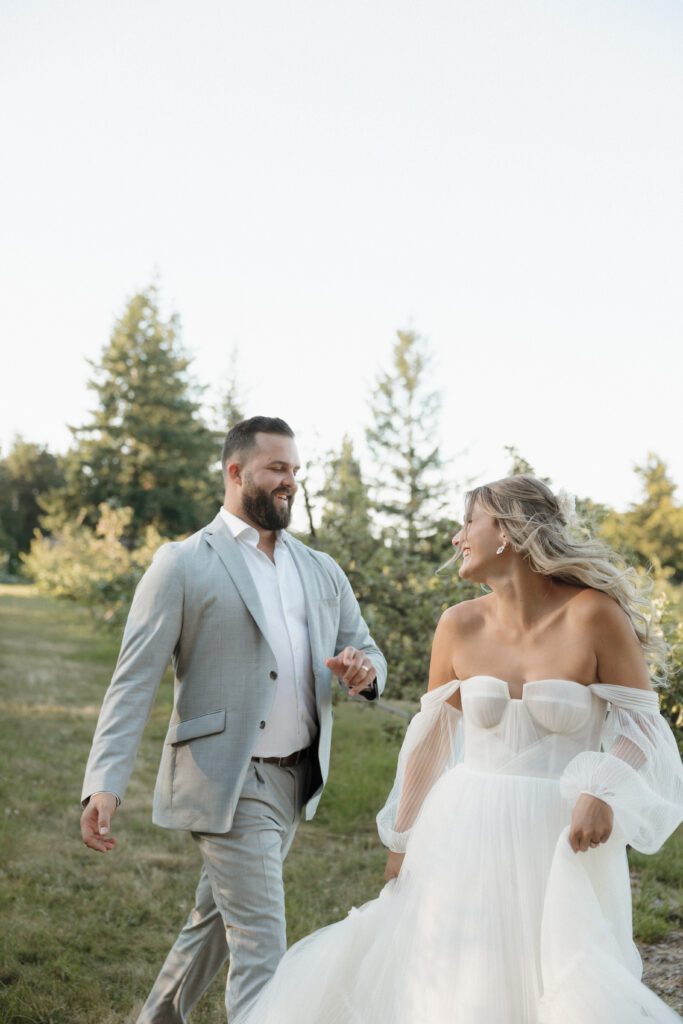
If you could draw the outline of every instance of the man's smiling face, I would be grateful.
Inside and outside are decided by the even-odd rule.
[[[256,525],[266,530],[283,530],[289,525],[294,497],[298,488],[296,474],[300,467],[298,452],[294,440],[284,435],[265,433],[258,433],[255,437],[255,444],[242,468],[241,506],[243,514]]]

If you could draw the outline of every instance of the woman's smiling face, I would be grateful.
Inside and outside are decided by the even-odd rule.
[[[486,511],[475,501],[472,507],[467,510],[466,519],[462,529],[453,537],[452,544],[463,554],[459,572],[460,577],[475,582],[485,582],[490,570],[499,558],[496,551],[504,541],[504,536],[496,519]]]

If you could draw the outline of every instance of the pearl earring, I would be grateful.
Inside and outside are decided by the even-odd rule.
[[[503,543],[497,548],[496,553],[497,555],[501,555],[505,550],[507,541],[503,541]]]

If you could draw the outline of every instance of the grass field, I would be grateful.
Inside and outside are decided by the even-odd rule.
[[[118,638],[95,630],[85,610],[39,598],[28,587],[0,587],[0,742],[2,753],[0,816],[0,904],[3,924],[0,976],[0,1020],[5,1024],[106,1024],[132,1022],[190,906],[199,867],[195,845],[187,834],[158,830],[150,822],[151,794],[171,704],[170,680],[164,682],[146,732],[124,807],[116,819],[117,851],[102,857],[82,846],[78,830],[80,785],[100,702],[116,658]],[[288,931],[291,942],[377,894],[382,884],[384,854],[375,833],[374,816],[390,786],[403,728],[401,720],[368,705],[341,701],[336,711],[331,780],[315,822],[301,826],[286,867]],[[637,898],[634,912],[638,938],[649,943],[663,940],[683,923],[683,905],[678,887],[683,871],[683,836],[680,832],[657,857],[635,857]],[[196,1024],[216,1024],[224,1019],[222,985],[216,984],[192,1017]]]

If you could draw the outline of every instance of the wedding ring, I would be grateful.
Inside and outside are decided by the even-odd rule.
[[[360,666],[359,671],[365,673],[369,670],[368,666]]]

